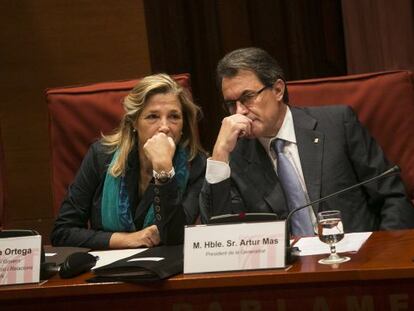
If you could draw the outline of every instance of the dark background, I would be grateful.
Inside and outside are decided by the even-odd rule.
[[[211,150],[224,112],[221,107],[214,72],[217,61],[226,53],[239,47],[256,46],[264,48],[278,60],[285,71],[288,80],[294,80],[396,69],[414,69],[414,6],[412,0],[259,0],[169,0],[1,0],[0,5],[0,114],[1,138],[4,149],[5,167],[1,173],[7,178],[4,222],[7,228],[36,228],[47,239],[53,221],[50,184],[48,118],[44,92],[45,88],[133,78],[156,72],[178,73],[191,72],[194,99],[202,107],[204,114],[200,127],[201,139],[207,150]]]

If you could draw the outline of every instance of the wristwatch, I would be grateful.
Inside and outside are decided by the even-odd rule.
[[[168,172],[162,170],[159,172],[153,170],[153,176],[157,182],[162,184],[167,182],[175,175],[175,171],[173,166],[172,169]]]

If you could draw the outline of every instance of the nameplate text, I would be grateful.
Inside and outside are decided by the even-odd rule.
[[[6,238],[0,238],[0,285],[20,284],[27,283],[34,283],[39,282],[40,278],[41,239],[41,235],[32,235],[34,236],[29,236]]]
[[[285,221],[273,221],[269,222],[243,223],[188,226],[185,228],[184,251],[184,273],[197,273],[227,271],[252,270],[260,269],[281,268],[285,267]]]

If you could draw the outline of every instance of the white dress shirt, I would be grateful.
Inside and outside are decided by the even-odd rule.
[[[309,199],[303,174],[297,144],[292,114],[288,106],[286,112],[286,113],[281,127],[275,137],[269,138],[259,138],[259,140],[265,149],[274,166],[277,173],[277,160],[275,152],[270,146],[272,141],[277,138],[282,139],[286,141],[283,152],[292,164],[299,178],[300,183],[304,191],[307,200],[309,203]],[[231,171],[229,164],[221,161],[216,161],[209,158],[207,160],[206,175],[206,179],[208,183],[212,184],[220,182],[230,177]],[[311,205],[308,209],[315,229],[316,229],[316,218]]]

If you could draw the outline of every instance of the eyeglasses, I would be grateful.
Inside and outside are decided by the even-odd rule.
[[[224,101],[224,105],[226,108],[230,113],[234,113],[236,110],[236,103],[239,102],[244,106],[248,108],[258,96],[261,93],[268,88],[271,88],[271,86],[264,86],[264,87],[257,91],[246,91],[238,98],[234,100],[228,100]]]

